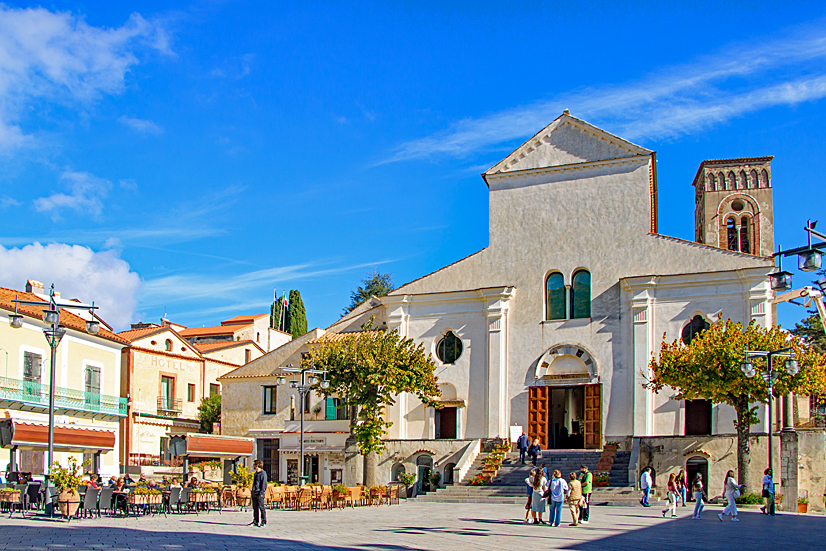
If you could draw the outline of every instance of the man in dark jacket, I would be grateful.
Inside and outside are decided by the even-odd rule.
[[[520,456],[520,460],[523,465],[525,464],[525,455],[529,446],[529,441],[527,437],[524,432],[518,438],[516,444]]]
[[[255,460],[253,463],[255,470],[251,492],[251,498],[253,509],[253,521],[251,525],[261,527],[265,526],[267,522],[266,517],[265,498],[265,494],[267,486],[267,476],[265,471],[263,471],[263,462],[260,460]]]

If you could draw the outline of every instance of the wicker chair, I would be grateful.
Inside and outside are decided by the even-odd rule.
[[[296,502],[296,510],[300,510],[305,508],[309,509],[313,508],[314,504],[314,490],[310,487],[300,487],[298,491]]]

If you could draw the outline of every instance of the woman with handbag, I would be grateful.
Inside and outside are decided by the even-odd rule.
[[[761,507],[761,512],[764,514],[774,516],[775,514],[775,489],[773,481],[773,472],[771,468],[767,468],[764,472],[762,495],[767,501],[765,506]]]
[[[695,501],[695,507],[692,519],[699,519],[704,508],[705,494],[704,488],[702,480],[702,475],[698,473],[695,478],[692,484],[692,490]]]
[[[661,512],[665,519],[667,513],[671,510],[671,518],[675,518],[677,516],[676,512],[677,502],[679,498],[677,483],[677,476],[673,473],[671,473],[668,480],[667,487],[668,507]]]
[[[565,498],[565,494],[569,489],[567,484],[561,477],[561,472],[558,470],[554,470],[552,479],[549,485],[546,493],[551,507],[549,523],[553,526],[558,527],[561,523],[562,506]]]
[[[570,526],[579,526],[579,512],[582,499],[583,501],[583,496],[581,483],[577,478],[576,473],[571,472],[569,476],[569,482],[568,484],[570,489],[568,497],[568,502],[571,513],[572,519]]]
[[[542,515],[545,511],[546,503],[544,495],[547,488],[547,482],[541,469],[537,469],[532,482],[531,509],[534,521],[533,524],[538,525],[543,523],[542,519]]]
[[[678,492],[680,496],[682,502],[682,506],[685,507],[687,499],[687,478],[684,470],[681,469],[678,474],[676,479]]]
[[[734,478],[734,474],[732,470],[729,470],[725,476],[724,485],[724,495],[727,501],[727,504],[722,513],[718,514],[719,521],[723,521],[723,515],[731,515],[733,521],[739,521],[737,514],[736,500],[740,495],[742,486],[737,484]]]

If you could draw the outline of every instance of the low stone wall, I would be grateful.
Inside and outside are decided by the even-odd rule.
[[[640,437],[638,470],[651,466],[656,474],[656,494],[664,498],[668,474],[686,468],[687,461],[693,457],[704,458],[708,461],[708,479],[705,484],[710,498],[722,493],[723,478],[728,470],[737,471],[737,436],[733,435],[660,437]],[[826,433],[822,430],[798,430],[799,462],[798,476],[800,493],[807,492],[810,500],[809,511],[824,512],[824,493],[826,482]],[[761,493],[761,483],[764,470],[767,466],[768,439],[766,434],[752,435],[750,445],[750,474],[754,487],[745,490],[749,493]],[[773,463],[778,492],[783,493],[781,475],[781,440],[778,433],[773,438]],[[637,473],[636,487],[639,485],[639,473]]]

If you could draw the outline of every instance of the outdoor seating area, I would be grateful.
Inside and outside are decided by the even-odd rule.
[[[294,486],[269,484],[265,494],[265,505],[271,509],[302,510],[310,510],[315,511],[349,507],[390,505],[399,503],[399,485],[380,486],[368,488],[363,486],[350,487],[318,485]]]

